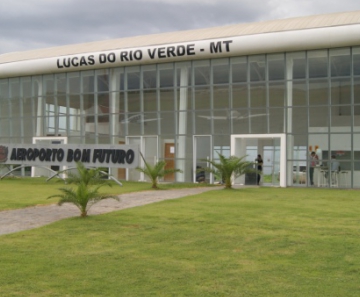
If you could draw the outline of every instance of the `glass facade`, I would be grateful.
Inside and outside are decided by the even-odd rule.
[[[219,151],[227,156],[230,152],[230,136],[238,134],[285,134],[287,141],[287,186],[310,186],[309,173],[311,165],[309,157],[311,151],[315,151],[318,156],[314,182],[316,186],[350,188],[360,187],[360,79],[360,48],[356,47],[246,56],[104,69],[5,79],[0,79],[0,143],[32,143],[32,137],[65,136],[71,144],[122,144],[138,143],[149,160],[164,159],[171,166],[182,169],[184,173],[166,177],[168,181],[187,182],[194,181],[194,169],[200,159],[216,158]],[[250,161],[254,154],[261,152],[269,166],[276,148],[263,144],[260,150],[259,145],[248,146],[247,154]],[[333,154],[339,162],[340,166],[334,179],[330,170]],[[126,178],[138,180],[138,174],[129,170]],[[264,174],[264,183],[274,184],[274,167],[271,181],[267,181]],[[119,170],[118,177],[126,177]]]

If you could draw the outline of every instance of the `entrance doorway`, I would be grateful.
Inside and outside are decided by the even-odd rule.
[[[212,135],[193,135],[193,146],[194,144],[193,151],[193,182],[202,182],[213,183],[213,174],[205,171],[202,171],[201,168],[205,168],[209,166],[208,162],[205,160],[212,160],[213,157],[212,152]]]
[[[158,136],[130,136],[126,138],[126,144],[131,145],[139,145],[139,150],[142,154],[147,162],[153,166],[158,160]],[[147,181],[146,176],[141,172],[135,169],[127,169],[127,180],[138,181]],[[144,168],[144,161],[140,156],[139,161],[139,166]]]
[[[286,138],[285,134],[264,134],[259,135],[231,135],[231,154],[239,157],[246,156],[246,161],[255,162],[255,160],[259,154],[262,156],[263,162],[263,171],[262,169],[260,184],[266,186],[277,186],[286,187]],[[256,184],[256,174],[249,174],[238,178],[233,182],[236,184],[252,185]],[[254,169],[256,169],[254,164]]]
[[[167,170],[173,170],[175,167],[175,146],[173,142],[172,143],[166,142],[164,145],[164,159],[166,163],[165,168]],[[175,181],[175,173],[172,173],[164,176],[164,181],[168,182],[172,182]]]

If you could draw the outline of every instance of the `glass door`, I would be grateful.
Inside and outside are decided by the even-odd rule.
[[[212,135],[194,135],[193,138],[193,177],[193,182],[197,182],[199,183],[203,182],[212,183],[213,181],[213,174],[201,170],[201,168],[205,168],[209,166],[208,160],[212,160],[213,156],[212,155]]]
[[[271,186],[286,186],[286,154],[285,147],[286,149],[285,134],[268,134],[266,135],[232,135],[231,146],[231,154],[240,157],[246,156],[246,161],[252,162],[255,164],[251,167],[256,170],[257,169],[256,160],[260,154],[263,161],[262,172],[249,173],[236,179],[234,184],[257,185],[260,178],[260,185]]]
[[[158,160],[158,136],[130,136],[126,138],[126,144],[131,145],[139,145],[139,150],[145,159],[148,164],[154,165]],[[136,181],[148,181],[148,179],[145,175],[134,168],[130,169],[127,169],[127,180]],[[144,161],[140,156],[139,161],[139,166],[142,167],[144,166]]]

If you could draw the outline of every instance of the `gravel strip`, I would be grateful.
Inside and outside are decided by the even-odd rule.
[[[0,235],[7,234],[40,227],[65,218],[79,216],[79,211],[73,204],[65,204],[61,206],[54,204],[50,205],[44,206],[37,206],[14,210],[0,211]],[[165,200],[174,199],[191,195],[193,195],[220,188],[214,187],[203,187],[201,188],[197,188],[170,190],[149,191],[123,194],[119,195],[120,201],[109,199],[103,200],[92,206],[88,214],[91,215],[96,215],[118,210],[139,206]]]

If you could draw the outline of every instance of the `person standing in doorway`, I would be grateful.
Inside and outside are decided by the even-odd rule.
[[[260,185],[261,175],[263,167],[263,160],[260,154],[259,154],[255,160],[255,161],[257,165],[257,185]]]
[[[310,165],[309,172],[310,184],[313,185],[314,185],[314,179],[313,181],[314,175],[314,170],[316,166],[318,163],[318,157],[314,151],[310,153]]]

